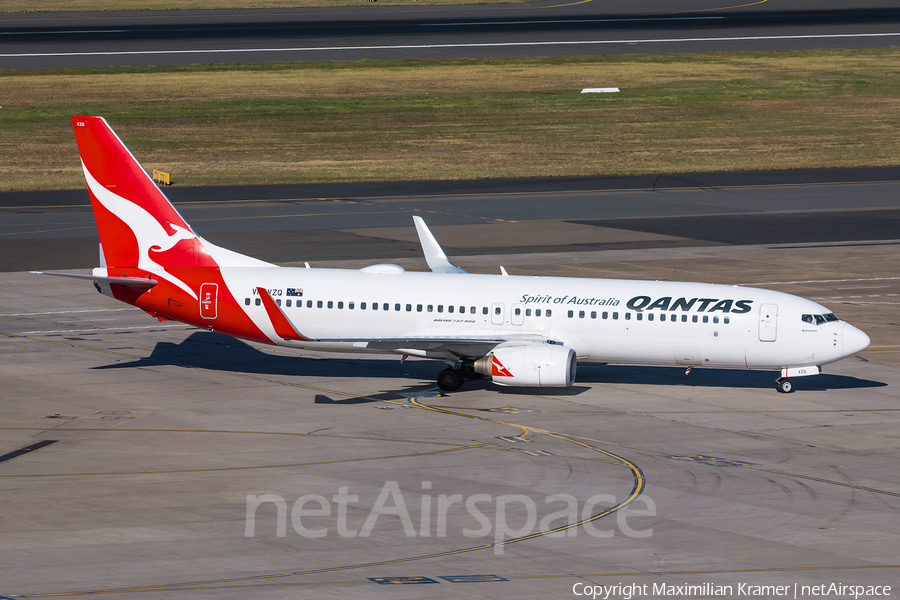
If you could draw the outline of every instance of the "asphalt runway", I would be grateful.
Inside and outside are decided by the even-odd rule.
[[[493,181],[210,188],[170,188],[166,192],[198,233],[216,244],[278,264],[350,259],[363,256],[377,260],[420,256],[411,216],[418,213],[430,224],[450,254],[464,256],[727,245],[895,240],[900,217],[899,168],[838,170],[674,175],[655,177]],[[0,200],[0,271],[86,269],[96,266],[99,241],[85,191],[4,194]]]
[[[372,4],[347,8],[222,11],[190,11],[111,13],[29,13],[0,15],[0,68],[11,69],[304,61],[485,58],[490,57],[546,56],[867,47],[895,46],[900,38],[900,9],[895,2],[868,2],[847,7],[845,3],[825,0],[804,3],[802,8],[775,2],[732,3],[704,0],[674,3],[655,0],[643,3],[546,0],[532,4],[437,7],[391,7]]]
[[[803,585],[900,586],[900,441],[896,435],[900,408],[900,275],[896,239],[767,244],[683,242],[666,248],[646,244],[670,234],[548,220],[457,223],[461,216],[435,212],[437,238],[486,253],[450,257],[471,272],[534,274],[692,280],[757,285],[813,298],[871,335],[871,348],[825,369],[825,375],[797,379],[794,395],[775,393],[773,372],[620,366],[580,365],[576,386],[565,390],[517,390],[475,381],[452,395],[439,395],[433,380],[442,365],[428,361],[299,352],[250,344],[174,323],[163,323],[96,293],[88,283],[16,272],[0,273],[0,455],[0,595],[7,597],[214,598],[576,598],[586,585],[638,585],[643,597],[662,597],[652,586],[705,586],[685,597],[736,598],[746,586],[786,586],[784,594],[760,591],[757,598],[814,597]],[[580,219],[671,203],[670,214],[716,204],[719,211],[767,201],[765,189],[712,191],[688,188],[648,197],[623,195],[615,205],[554,202]],[[896,211],[872,189],[855,185],[843,196],[838,185],[799,186],[795,203],[816,196],[846,218],[848,198],[867,199],[865,211]],[[357,228],[383,240],[409,240],[408,211],[384,214],[386,225]],[[354,257],[320,261],[315,266],[357,268],[376,261],[363,233],[355,233]],[[597,233],[638,246],[607,249],[580,248]],[[510,254],[500,243],[532,236],[528,253]],[[386,260],[425,270],[421,257],[402,252]],[[478,197],[486,214],[507,215],[500,195],[493,204]],[[272,205],[272,212],[290,207],[358,205],[328,202]],[[757,214],[762,218],[790,199],[786,193]],[[246,213],[270,211],[269,203],[239,205]],[[283,239],[271,252],[289,257],[292,243]],[[368,213],[339,219],[370,221],[381,217]],[[626,600],[621,587],[608,597]],[[433,200],[446,209],[455,199]]]

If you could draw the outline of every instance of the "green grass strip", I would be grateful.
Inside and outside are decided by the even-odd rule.
[[[176,185],[645,174],[650,173],[897,165],[900,159],[900,48],[871,49],[447,61],[405,61],[89,69],[49,71],[0,71],[0,191],[81,188],[83,183],[69,115],[83,113],[104,115],[146,168],[171,172]],[[582,87],[620,87],[619,94],[580,94]]]

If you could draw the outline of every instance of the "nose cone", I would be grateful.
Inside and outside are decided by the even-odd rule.
[[[845,356],[850,356],[859,352],[867,348],[870,344],[870,338],[863,332],[850,324],[844,323],[843,328],[843,352]]]

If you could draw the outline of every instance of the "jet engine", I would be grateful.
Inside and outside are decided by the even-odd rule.
[[[572,386],[575,380],[577,363],[574,350],[563,346],[543,343],[512,345],[499,344],[492,352],[474,362],[474,370],[481,374],[491,376],[493,383],[506,386],[527,387],[555,387]]]

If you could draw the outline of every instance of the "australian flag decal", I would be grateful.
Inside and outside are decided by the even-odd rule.
[[[291,297],[303,297],[303,288],[286,288],[286,296]]]

